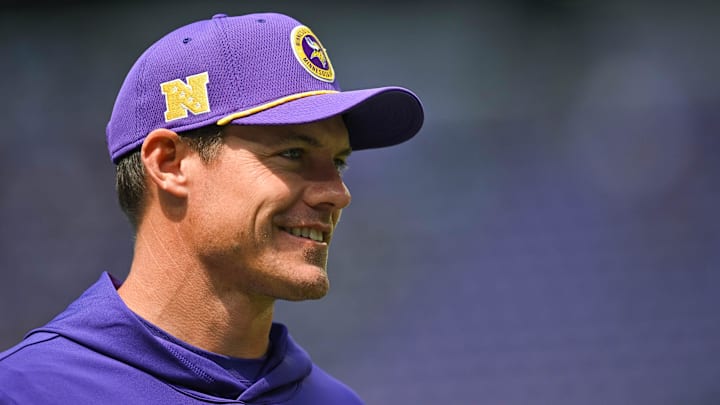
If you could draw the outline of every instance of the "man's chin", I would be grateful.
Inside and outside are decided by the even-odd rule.
[[[290,286],[283,295],[277,298],[289,301],[317,300],[326,296],[329,290],[329,281],[325,268],[318,268],[315,272],[312,277],[306,279],[294,280],[294,285]]]

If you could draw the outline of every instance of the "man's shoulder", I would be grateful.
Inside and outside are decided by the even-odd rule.
[[[58,334],[50,332],[36,332],[31,334],[15,346],[5,351],[0,353],[0,386],[13,387],[29,384],[35,384],[39,381],[63,381],[73,376],[72,368],[99,356],[90,350]]]
[[[123,362],[92,349],[59,334],[41,331],[31,333],[24,341],[0,354],[0,404],[41,404],[96,403],[110,404],[123,403],[135,403],[146,398],[151,403],[160,403],[160,398],[171,398],[172,404],[195,403],[193,399],[170,388],[165,384]]]
[[[33,399],[49,398],[52,394],[53,385],[57,384],[58,379],[52,376],[62,376],[62,371],[65,366],[63,345],[58,343],[63,340],[59,335],[52,333],[46,333],[42,332],[31,335],[16,345],[0,353],[0,399],[3,403],[22,403],[29,398],[25,395],[31,395]]]
[[[0,371],[5,371],[9,367],[15,368],[25,364],[31,364],[34,362],[45,362],[49,365],[58,364],[54,361],[49,360],[47,354],[51,351],[58,351],[58,353],[62,353],[58,346],[58,339],[62,339],[58,334],[49,332],[38,332],[31,334],[14,346],[0,353]]]

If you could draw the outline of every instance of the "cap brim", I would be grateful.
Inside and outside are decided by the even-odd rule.
[[[349,133],[352,150],[358,150],[384,147],[398,144],[410,139],[419,132],[424,120],[423,106],[417,96],[409,90],[399,87],[383,87],[377,88],[324,94],[301,98],[293,101],[278,105],[251,115],[231,121],[234,125],[284,125],[309,123],[342,114]]]

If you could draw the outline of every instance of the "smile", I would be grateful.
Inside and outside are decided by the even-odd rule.
[[[323,232],[315,229],[304,227],[293,227],[291,228],[281,228],[282,230],[291,234],[295,236],[300,237],[306,238],[318,242],[324,242],[326,238]]]

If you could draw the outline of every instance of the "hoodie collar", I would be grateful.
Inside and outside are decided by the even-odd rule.
[[[308,354],[293,341],[284,325],[277,323],[272,324],[270,335],[273,348],[263,374],[253,383],[244,382],[236,378],[218,364],[201,355],[156,338],[148,328],[123,302],[116,290],[120,283],[105,271],[99,279],[63,312],[44,327],[31,331],[28,335],[38,332],[49,332],[61,335],[105,356],[110,357],[139,369],[191,395],[204,398],[240,400],[245,401],[266,400],[291,395],[300,381],[310,373],[312,364]]]

